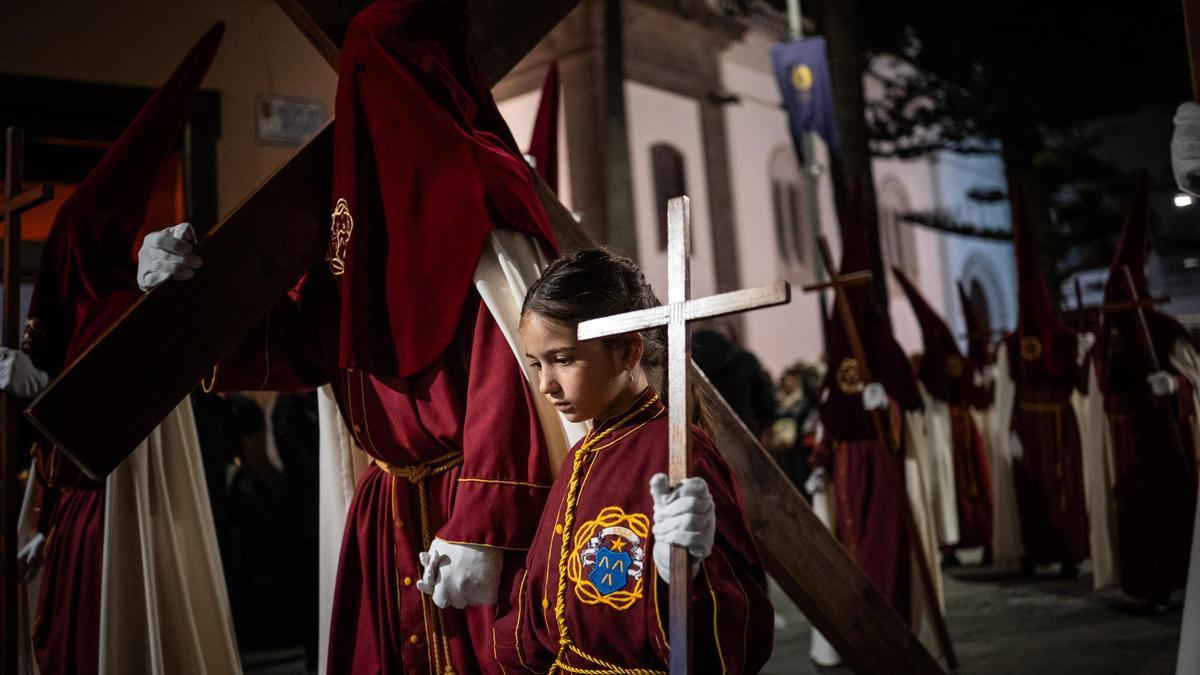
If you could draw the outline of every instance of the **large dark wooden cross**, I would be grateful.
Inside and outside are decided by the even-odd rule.
[[[579,341],[595,339],[665,326],[668,334],[667,345],[668,356],[667,377],[669,416],[668,440],[669,448],[668,478],[671,485],[676,486],[689,475],[691,464],[691,440],[692,400],[688,377],[691,360],[691,340],[687,322],[784,304],[790,301],[790,288],[786,282],[696,299],[690,299],[690,268],[689,259],[691,222],[689,197],[681,196],[668,202],[668,301],[666,305],[582,322],[576,329]],[[690,626],[691,578],[688,552],[684,547],[672,546],[670,576],[669,617],[670,671],[672,675],[688,675],[692,672]]]
[[[103,476],[112,470],[324,254],[331,208],[332,129],[327,127],[208,233],[197,248],[206,263],[187,284],[167,284],[147,294],[48,387],[27,412],[31,419],[91,476]],[[695,367],[690,376],[701,384],[697,395],[715,420],[714,442],[746,488],[746,507],[769,573],[854,669],[861,673],[942,673],[941,668],[817,518],[795,487]],[[472,53],[490,83],[497,82],[578,4],[579,0],[530,0],[502,3],[491,0],[469,0]],[[336,68],[341,38],[351,17],[367,3],[363,0],[276,0],[330,64]],[[566,249],[594,244],[548,187],[534,174],[537,192],[553,225],[557,241]]]
[[[887,422],[879,410],[872,410],[869,415],[876,437],[876,460],[901,499],[901,516],[909,543],[910,552],[926,597],[925,607],[928,612],[938,640],[951,670],[957,669],[957,661],[944,617],[939,607],[930,565],[922,547],[920,533],[907,495],[902,471],[894,462],[892,454],[897,448],[887,427]],[[867,271],[839,275],[834,265],[827,239],[822,235],[817,238],[822,262],[830,281],[804,287],[806,293],[831,288],[835,295],[834,311],[841,322],[848,341],[852,357],[857,361],[858,380],[864,384],[872,381],[865,352],[846,291],[848,286],[871,283],[872,274]]]
[[[0,389],[0,486],[0,523],[4,524],[0,538],[0,551],[3,557],[0,597],[0,656],[4,675],[16,675],[18,666],[18,606],[17,550],[18,536],[17,525],[22,491],[18,479],[20,467],[19,446],[21,405],[19,399]],[[2,214],[5,223],[3,262],[3,327],[2,346],[19,350],[21,320],[20,311],[20,270],[21,214],[53,198],[53,187],[48,183],[23,192],[24,138],[23,129],[10,127],[6,134],[5,177],[5,199]]]

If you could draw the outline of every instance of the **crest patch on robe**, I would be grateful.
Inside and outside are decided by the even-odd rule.
[[[642,597],[646,539],[650,526],[650,519],[644,514],[627,514],[619,507],[612,506],[602,509],[595,519],[584,522],[574,533],[574,554],[569,558],[567,576],[573,583],[576,597],[585,604],[606,605],[618,610],[626,610]]]
[[[354,225],[354,221],[349,209],[348,203],[345,198],[338,198],[331,219],[329,250],[326,258],[330,265],[331,272],[335,275],[342,275],[345,271],[345,260],[347,249]]]

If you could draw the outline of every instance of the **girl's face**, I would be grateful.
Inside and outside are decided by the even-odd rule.
[[[548,319],[531,312],[521,320],[520,331],[530,363],[539,374],[539,389],[569,421],[580,422],[596,418],[605,419],[631,405],[645,385],[645,377],[638,365],[642,350],[641,339],[636,337],[615,348],[605,345],[603,340],[577,341],[576,326]]]

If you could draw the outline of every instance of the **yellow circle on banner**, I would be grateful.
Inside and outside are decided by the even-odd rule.
[[[805,64],[798,64],[791,70],[791,78],[794,88],[802,92],[806,92],[810,91],[813,85],[813,77],[811,69]]]

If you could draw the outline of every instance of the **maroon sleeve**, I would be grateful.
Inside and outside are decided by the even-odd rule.
[[[509,344],[484,303],[480,302],[470,345],[460,350],[466,359],[467,387],[462,446],[464,457],[455,497],[455,508],[437,536],[446,541],[521,550],[528,549],[551,485],[547,448],[530,388]]]
[[[509,603],[498,612],[499,618],[493,626],[493,654],[505,672],[547,672],[557,656],[545,647],[538,635],[548,635],[543,613],[539,610],[532,592],[533,581],[528,578],[528,569],[523,569],[513,587]]]
[[[721,664],[707,669],[714,672],[755,673],[763,667],[772,652],[774,631],[774,612],[767,594],[765,572],[749,527],[739,486],[730,469],[717,454],[706,437],[697,434],[694,443],[693,475],[705,478],[716,507],[717,532],[712,554],[704,560],[692,583],[692,658],[696,664]],[[664,664],[668,663],[669,601],[669,585],[663,582],[655,567],[651,572],[656,582],[653,586],[654,602],[643,603],[651,614],[647,623],[651,631],[651,641]]]

